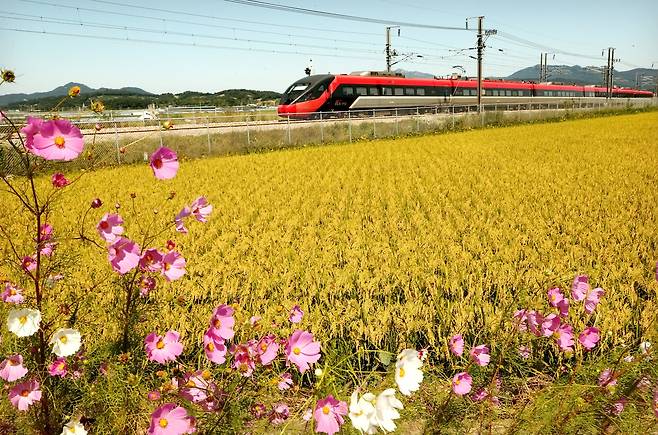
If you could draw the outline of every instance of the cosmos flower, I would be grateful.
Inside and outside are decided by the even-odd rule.
[[[289,408],[287,404],[283,403],[273,405],[273,409],[269,416],[269,420],[272,424],[277,425],[281,424],[288,419],[289,415]]]
[[[566,324],[562,324],[555,333],[556,338],[558,346],[561,350],[570,352],[573,351],[574,342],[573,335],[573,329],[570,325]]]
[[[107,243],[112,243],[116,241],[124,232],[124,228],[121,226],[124,222],[120,215],[116,214],[106,213],[104,215],[96,227],[99,234]]]
[[[601,372],[598,379],[598,385],[602,387],[611,387],[617,384],[617,376],[611,369],[607,368]]]
[[[0,364],[0,378],[1,378],[8,382],[12,382],[17,380],[21,378],[27,374],[28,370],[23,365],[23,357],[19,354],[15,354],[2,361]]]
[[[184,225],[184,219],[191,215],[191,209],[186,205],[175,217],[174,221],[176,229],[179,233],[187,234],[188,232],[187,228]]]
[[[452,388],[454,393],[460,396],[466,395],[471,391],[472,385],[472,379],[470,375],[466,372],[461,372],[456,374],[453,378],[452,383]]]
[[[108,259],[113,269],[122,276],[138,266],[140,258],[140,248],[135,242],[123,237],[118,237],[108,248]]]
[[[29,274],[31,272],[35,270],[36,270],[37,265],[36,256],[24,256],[22,259],[21,266],[23,270]]]
[[[555,314],[549,314],[548,316],[544,317],[540,327],[541,333],[544,337],[549,337],[555,333],[555,331],[559,328],[560,324],[560,317]]]
[[[49,344],[53,344],[53,353],[60,357],[66,357],[75,354],[81,346],[81,336],[78,330],[71,329],[60,329],[54,333],[49,342]]]
[[[385,390],[377,396],[375,404],[375,418],[377,423],[384,432],[391,432],[395,431],[396,427],[394,420],[400,418],[399,409],[403,409],[403,405],[395,396],[395,390],[391,388]]]
[[[458,356],[462,356],[464,349],[464,341],[460,333],[452,337],[449,342],[449,346],[450,350],[454,355]]]
[[[578,339],[582,346],[589,350],[589,349],[593,349],[596,345],[600,338],[599,329],[594,327],[588,327],[580,334]]]
[[[27,337],[32,335],[38,331],[41,319],[41,313],[37,310],[25,308],[18,310],[10,310],[8,314],[7,323],[9,331],[20,337]]]
[[[190,206],[191,213],[198,221],[203,223],[207,222],[207,218],[213,210],[213,206],[209,204],[206,198],[202,196],[196,198]]]
[[[82,151],[84,147],[84,141],[83,136],[78,127],[75,126],[65,119],[56,119],[44,121],[39,119],[32,118],[28,118],[28,125],[21,130],[26,136],[26,146],[30,152],[47,160],[56,160],[69,161],[75,159]]]
[[[72,418],[68,423],[64,425],[61,435],[87,435],[87,431],[84,427],[79,418]]]
[[[293,384],[292,376],[291,374],[286,372],[281,375],[278,381],[277,385],[279,389],[279,390],[283,391],[289,389]]]
[[[181,407],[174,403],[166,403],[155,410],[151,416],[151,423],[148,430],[148,435],[182,435],[196,432],[194,420],[188,413],[186,409]]]
[[[162,270],[162,265],[163,255],[158,250],[154,248],[146,249],[139,261],[139,265],[141,269],[151,272],[156,272]]]
[[[186,272],[185,268],[186,262],[184,258],[181,254],[176,251],[170,251],[163,256],[162,261],[162,267],[161,272],[164,276],[167,281],[173,281],[178,279],[182,277]]]
[[[215,329],[215,334],[224,339],[229,340],[233,338],[234,334],[233,328],[235,323],[235,320],[233,316],[234,312],[233,308],[225,303],[216,307],[210,321],[210,326]]]
[[[418,358],[418,354],[415,349],[406,349],[400,353],[397,359],[395,374],[395,380],[399,390],[403,395],[410,396],[411,393],[418,390],[423,379],[423,373],[421,369],[422,361]]]
[[[161,179],[170,179],[175,177],[179,167],[179,163],[177,159],[177,154],[171,149],[165,147],[161,147],[150,156],[150,165],[156,178]]]
[[[212,362],[216,364],[223,364],[226,360],[225,356],[227,351],[225,344],[224,339],[216,334],[214,328],[209,328],[206,332],[203,337],[204,351],[208,359]]]
[[[61,188],[66,186],[71,183],[70,182],[64,175],[64,174],[58,172],[52,175],[51,180],[53,187],[57,188]]]
[[[376,419],[376,411],[375,406],[376,396],[371,393],[365,393],[359,399],[357,390],[351,394],[349,409],[349,416],[352,423],[353,427],[363,433],[370,434],[376,433],[378,429],[378,425]]]
[[[23,302],[24,298],[22,294],[22,289],[15,286],[9,282],[4,282],[4,289],[1,295],[3,302],[8,303],[19,304]]]
[[[52,362],[48,370],[50,375],[53,376],[65,377],[68,372],[68,366],[66,358],[62,357],[59,357]]]
[[[40,387],[39,382],[35,380],[30,380],[17,384],[9,390],[9,400],[14,407],[15,407],[20,411],[26,411],[33,404],[41,400],[42,394]]]
[[[309,364],[313,364],[319,360],[321,347],[319,343],[315,341],[312,333],[300,330],[296,330],[287,342],[285,349],[287,360],[297,366],[301,373],[305,372],[310,367]]]
[[[557,307],[560,302],[564,299],[564,295],[562,293],[560,288],[555,287],[548,290],[548,294],[549,304],[553,307]]]
[[[316,422],[316,432],[323,432],[332,435],[339,431],[341,426],[344,422],[344,416],[348,414],[347,402],[337,400],[331,395],[329,395],[325,398],[317,401],[313,415]]]
[[[275,336],[273,335],[267,335],[260,340],[257,345],[257,351],[261,364],[265,365],[269,365],[276,357],[278,353],[279,347],[280,347]]]
[[[291,310],[289,316],[289,320],[290,322],[295,324],[300,323],[302,319],[304,314],[299,305],[295,305]]]
[[[163,336],[159,336],[154,332],[148,335],[145,339],[145,350],[149,360],[164,364],[168,361],[173,361],[183,352],[183,346],[179,341],[180,335],[177,331],[170,330]]]
[[[572,296],[574,300],[578,301],[582,301],[585,297],[588,291],[590,290],[589,279],[587,275],[577,275],[574,279],[572,286]]]
[[[604,290],[600,288],[595,288],[587,293],[585,298],[584,307],[585,312],[589,314],[593,313],[593,312],[600,301],[601,297],[605,294]]]
[[[489,348],[485,345],[480,345],[471,349],[470,354],[471,357],[476,364],[480,366],[486,366],[490,361]]]

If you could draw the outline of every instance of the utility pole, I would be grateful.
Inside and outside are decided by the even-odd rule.
[[[540,57],[539,72],[539,81],[540,83],[543,82],[543,64],[544,54],[542,53],[540,53]]]
[[[606,79],[606,98],[608,99],[612,98],[612,96],[614,85],[614,64],[620,61],[620,59],[615,58],[615,48],[609,46],[608,51],[608,60],[605,77]]]
[[[392,58],[397,55],[396,51],[391,49],[391,38],[390,33],[391,29],[396,28],[398,29],[398,37],[400,33],[400,26],[386,26],[386,45],[385,49],[386,59],[386,68],[387,72],[391,71],[392,62]]]
[[[477,68],[478,81],[477,90],[477,100],[478,112],[481,112],[482,108],[482,102],[481,104],[482,96],[482,57],[484,48],[483,35],[483,30],[482,26],[484,17],[479,15],[478,20],[477,52],[478,63]]]

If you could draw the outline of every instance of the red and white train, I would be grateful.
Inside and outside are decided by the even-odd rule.
[[[278,115],[303,118],[317,112],[331,112],[374,109],[425,107],[450,104],[455,105],[468,105],[477,103],[477,80],[460,78],[446,79],[419,79],[371,72],[346,75],[311,75],[294,82],[282,95],[278,109]],[[589,102],[593,100],[599,101],[607,96],[605,87],[547,84],[543,84],[497,80],[483,80],[482,85],[483,91],[482,104],[507,103],[511,104],[550,103],[572,100]],[[613,88],[612,98],[625,100],[631,98],[651,98],[655,95],[649,91],[621,88]]]

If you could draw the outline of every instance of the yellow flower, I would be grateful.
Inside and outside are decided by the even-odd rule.
[[[78,96],[79,95],[81,90],[79,86],[73,86],[69,89],[68,93],[69,97],[73,98]]]

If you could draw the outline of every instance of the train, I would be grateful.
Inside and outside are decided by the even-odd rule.
[[[414,107],[430,107],[442,105],[469,105],[477,103],[477,80],[457,76],[450,78],[407,78],[399,74],[376,72],[358,72],[356,73],[335,75],[329,74],[310,75],[296,81],[283,93],[278,106],[278,114],[283,117],[308,118],[323,112],[343,112],[378,109],[400,109]],[[607,88],[591,85],[585,86],[484,79],[482,83],[482,104],[507,104],[556,103],[568,100],[576,100],[589,102],[607,97]],[[655,95],[649,91],[615,87],[612,91],[612,98],[618,99],[641,98],[651,98]]]

